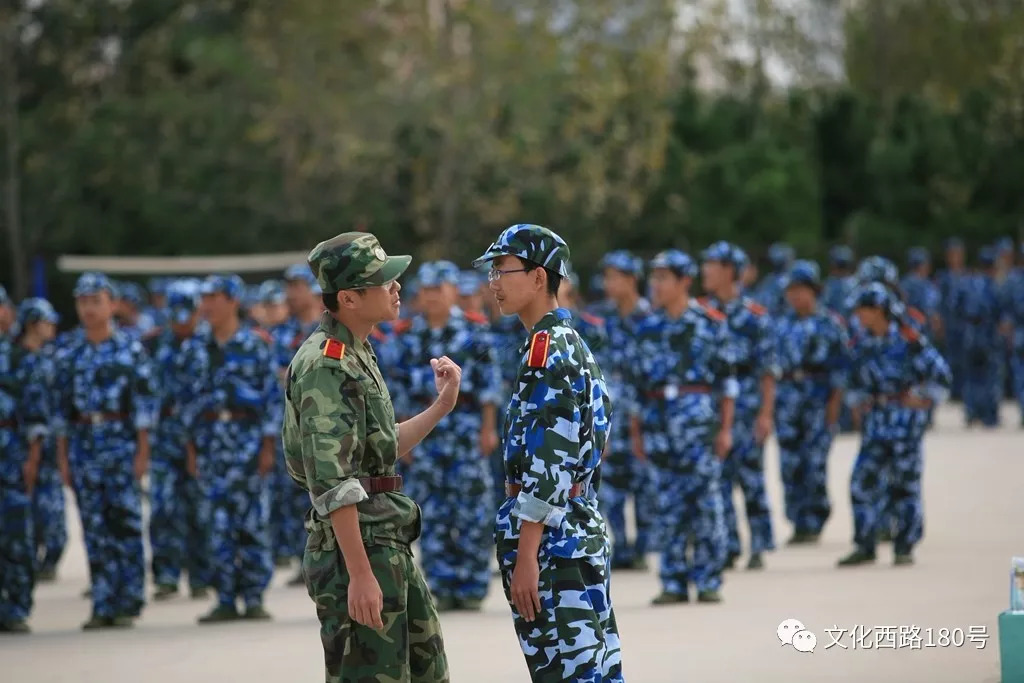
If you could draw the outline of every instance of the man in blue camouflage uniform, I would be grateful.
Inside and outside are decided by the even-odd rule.
[[[992,247],[983,247],[979,253],[979,272],[967,276],[956,291],[951,307],[958,313],[962,327],[963,398],[966,424],[971,426],[978,422],[987,427],[999,426],[999,406],[1002,395],[1002,364],[1005,341],[998,331],[1007,311],[993,276],[995,256]]]
[[[608,445],[602,465],[601,487],[598,495],[602,513],[609,524],[612,536],[612,569],[646,569],[645,555],[652,550],[651,539],[658,502],[650,463],[634,456],[630,438],[628,420],[620,419],[612,423]],[[607,332],[609,350],[602,364],[611,400],[623,405],[627,388],[625,382],[636,341],[637,328],[652,313],[650,303],[639,295],[639,281],[643,274],[643,260],[627,251],[621,250],[607,253],[600,263],[607,302],[601,307]],[[632,497],[637,534],[631,543],[627,530],[625,512],[627,500]]]
[[[851,313],[848,306],[850,297],[856,286],[856,281],[853,273],[854,269],[854,255],[852,249],[845,245],[836,245],[829,250],[828,260],[830,272],[824,283],[821,302],[826,308],[840,315],[845,319],[849,318]]]
[[[460,273],[457,285],[458,293],[458,306],[465,312],[487,316],[484,305],[484,289],[486,281],[481,274],[474,270],[465,270]]]
[[[488,546],[494,496],[487,458],[497,447],[497,406],[501,396],[500,374],[489,336],[486,316],[465,313],[455,306],[459,268],[449,261],[424,262],[418,271],[420,314],[413,318],[408,330],[398,335],[399,353],[398,385],[404,396],[401,409],[407,418],[419,413],[435,399],[436,393],[430,359],[446,356],[462,368],[462,384],[456,408],[439,422],[436,429],[410,453],[409,477],[415,488],[410,493],[422,509],[421,553],[423,570],[439,611],[480,609],[490,581]]]
[[[908,307],[920,311],[924,316],[926,327],[930,336],[937,330],[941,328],[940,309],[941,302],[939,288],[931,279],[931,266],[930,257],[926,249],[919,247],[915,247],[909,250],[907,260],[909,271],[901,281],[901,287],[905,297],[905,303]]]
[[[941,335],[944,356],[949,362],[953,378],[951,398],[959,401],[963,396],[963,383],[965,374],[963,341],[964,327],[961,313],[955,307],[960,295],[960,291],[971,275],[965,266],[965,254],[963,242],[958,238],[952,238],[946,241],[945,259],[946,267],[937,277],[941,303],[940,310],[942,324]]]
[[[502,399],[500,405],[506,405],[513,390],[521,358],[520,350],[525,339],[525,331],[517,316],[500,314],[500,310],[492,317],[491,328],[491,338],[502,381],[501,393]],[[499,447],[491,456],[489,460],[495,492],[500,495],[504,488],[505,478],[504,455]],[[504,411],[499,411],[498,434],[504,433],[506,415]],[[488,292],[488,297],[493,301],[493,293]]]
[[[827,488],[827,463],[833,437],[836,431],[848,363],[848,339],[842,317],[820,306],[817,299],[821,284],[818,266],[814,262],[799,260],[791,267],[785,284],[790,313],[776,322],[776,335],[781,374],[775,405],[776,426],[787,518],[794,525],[794,533],[789,543],[793,545],[817,542],[831,511]]]
[[[740,385],[733,431],[733,447],[723,466],[723,494],[729,541],[728,567],[732,567],[741,552],[736,513],[733,504],[733,485],[739,485],[744,495],[751,542],[748,570],[763,568],[763,553],[775,549],[764,472],[764,443],[773,430],[775,386],[779,372],[772,323],[765,308],[741,294],[738,283],[748,260],[745,253],[737,246],[723,241],[711,245],[703,254],[703,284],[710,297],[706,304],[725,314],[730,334],[729,339],[735,351],[736,375]]]
[[[1008,277],[1004,288],[1003,297],[1007,331],[1010,336],[1010,368],[1012,375],[1012,395],[1019,404],[1021,426],[1024,427],[1024,268],[1018,267]],[[1024,255],[1024,244],[1021,244],[1021,254]]]
[[[116,317],[120,328],[135,338],[140,339],[153,330],[156,326],[155,320],[144,312],[146,302],[144,291],[141,286],[136,283],[128,281],[122,281],[115,284],[118,295],[118,313]]]
[[[657,535],[662,554],[660,572],[662,591],[651,603],[659,606],[689,601],[689,583],[694,583],[699,602],[720,602],[721,575],[728,549],[721,484],[721,460],[730,452],[735,401],[739,393],[724,315],[693,300],[688,292],[699,268],[689,256],[675,249],[659,253],[649,264],[653,301],[658,310],[639,325],[625,370],[634,457],[652,463],[657,493],[658,514]],[[687,558],[692,536],[692,564]]]
[[[757,287],[750,296],[767,310],[768,314],[773,318],[782,315],[786,309],[783,281],[795,255],[792,247],[784,243],[778,242],[771,245],[767,254],[767,259],[772,271],[765,275]]]
[[[184,365],[180,358],[184,343],[195,336],[200,296],[198,288],[184,282],[171,284],[167,290],[167,329],[158,328],[143,340],[159,379],[160,393],[160,421],[153,438],[150,478],[151,515],[150,520],[151,568],[156,589],[153,599],[164,600],[177,596],[182,568],[187,569],[191,598],[205,598],[211,580],[208,549],[205,540],[209,520],[200,518],[202,508],[198,482],[187,470],[185,443],[189,440],[182,418],[185,389],[191,381],[190,375],[193,369]]]
[[[563,240],[551,231],[536,225],[521,224],[508,227],[473,265],[490,264],[489,284],[502,313],[517,315],[529,332],[509,407],[503,442],[507,477],[506,498],[498,509],[495,536],[504,592],[512,608],[514,625],[533,682],[540,683],[569,681],[610,683],[623,680],[619,637],[610,595],[609,539],[604,520],[598,510],[595,487],[612,413],[602,372],[579,333],[572,326],[570,312],[558,306],[557,295],[560,279],[569,276],[569,249]]]
[[[113,287],[105,275],[87,272],[80,277],[73,292],[82,329],[59,354],[56,373],[59,396],[56,425],[62,438],[58,439],[58,461],[64,480],[74,488],[82,523],[91,576],[92,618],[82,626],[85,630],[132,626],[144,604],[145,567],[140,480],[149,468],[149,434],[157,422],[157,388],[151,361],[140,341],[113,326]]]
[[[909,326],[900,324],[893,313],[894,297],[882,284],[874,283],[859,290],[855,296],[855,312],[867,334],[856,341],[852,349],[851,369],[848,380],[847,402],[859,406],[863,415],[861,447],[854,464],[850,487],[854,519],[854,551],[839,561],[839,566],[853,566],[875,561],[877,540],[882,509],[890,498],[894,501],[897,518],[894,545],[896,566],[913,564],[912,549],[923,537],[923,511],[921,497],[921,479],[923,467],[922,443],[930,408],[947,399],[951,378],[949,368],[939,352],[926,338]]]
[[[237,312],[244,285],[238,276],[214,275],[203,283],[201,308],[210,325],[209,333],[186,340],[179,358],[191,381],[183,390],[182,415],[186,433],[194,440],[186,445],[188,468],[197,474],[202,496],[202,518],[211,521],[208,533],[212,583],[218,595],[218,605],[198,621],[208,624],[239,619],[268,620],[270,616],[263,606],[263,594],[273,574],[269,529],[269,475],[272,471],[281,418],[281,395],[270,337],[263,331],[241,326]],[[240,616],[235,602],[240,599],[245,605],[245,612]]]
[[[43,451],[32,499],[37,582],[53,581],[56,577],[56,568],[67,544],[67,535],[64,490],[56,460],[54,440],[49,436],[43,443]],[[30,298],[20,303],[18,324],[19,331],[18,344],[27,355],[20,361],[26,368],[26,372],[38,384],[33,390],[42,390],[49,398],[56,394],[56,373],[54,339],[59,316],[46,299]]]
[[[0,633],[29,633],[27,621],[32,609],[36,552],[32,514],[32,499],[41,465],[43,444],[48,428],[51,407],[48,398],[45,379],[32,350],[18,344],[9,336],[0,336]]]
[[[167,289],[175,281],[173,278],[155,277],[148,280],[147,287],[149,294],[149,300],[148,305],[144,307],[143,314],[153,321],[154,326],[164,328],[167,324],[167,314],[166,309],[167,303]]]

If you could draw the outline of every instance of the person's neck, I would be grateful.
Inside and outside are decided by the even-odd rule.
[[[21,346],[30,352],[34,353],[40,350],[44,343],[42,338],[34,334],[25,334],[21,341]]]
[[[812,304],[804,307],[794,308],[796,315],[800,318],[806,318],[813,314],[816,308],[816,304]]]
[[[240,326],[240,320],[236,317],[232,317],[217,325],[211,325],[212,331],[214,338],[218,343],[223,344],[232,338],[237,332]]]
[[[626,294],[615,301],[616,307],[620,315],[625,316],[633,312],[637,307],[639,300],[639,294],[635,291]]]
[[[723,303],[728,303],[740,297],[740,291],[738,285],[734,282],[733,282],[718,289],[714,294],[717,299]]]
[[[518,314],[521,321],[527,330],[532,330],[545,315],[558,308],[558,301],[553,297],[545,296],[538,298],[529,304],[522,310]]]
[[[431,329],[438,329],[444,327],[449,321],[451,313],[450,309],[443,309],[445,310],[434,311],[424,314],[424,317],[428,325]]]
[[[877,323],[869,328],[873,335],[877,337],[881,337],[885,335],[888,331],[890,326],[890,322],[887,318],[881,322]]]
[[[84,328],[85,337],[90,343],[95,344],[105,341],[113,336],[113,331],[111,323],[108,322],[91,328]]]
[[[689,307],[689,295],[679,300],[670,303],[665,306],[665,312],[666,316],[674,320],[679,318]]]
[[[352,334],[353,338],[357,339],[365,343],[373,331],[376,324],[375,322],[368,322],[357,319],[348,320],[347,316],[344,317],[338,314],[332,313],[330,315],[340,324],[342,325]]]

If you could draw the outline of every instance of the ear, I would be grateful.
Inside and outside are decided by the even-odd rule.
[[[534,268],[534,286],[537,291],[546,291],[547,287],[547,274],[546,269],[542,267]]]
[[[337,293],[337,300],[340,308],[343,308],[351,310],[358,308],[358,301],[360,297],[357,292],[350,290],[342,290]]]

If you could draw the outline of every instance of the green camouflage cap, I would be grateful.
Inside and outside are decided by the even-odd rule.
[[[566,242],[554,232],[541,226],[530,224],[518,224],[505,229],[483,255],[473,262],[473,267],[478,267],[503,255],[512,255],[539,265],[563,277],[569,277],[569,263],[570,253]]]
[[[320,243],[308,254],[307,261],[318,283],[324,292],[329,292],[381,285],[396,279],[406,270],[412,260],[410,255],[388,256],[374,235],[366,232],[346,232]]]

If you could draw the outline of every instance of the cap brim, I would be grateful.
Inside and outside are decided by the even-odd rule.
[[[369,285],[382,285],[397,279],[405,272],[411,263],[412,257],[409,255],[400,255],[396,256],[389,256],[383,266],[369,277],[365,282]]]

